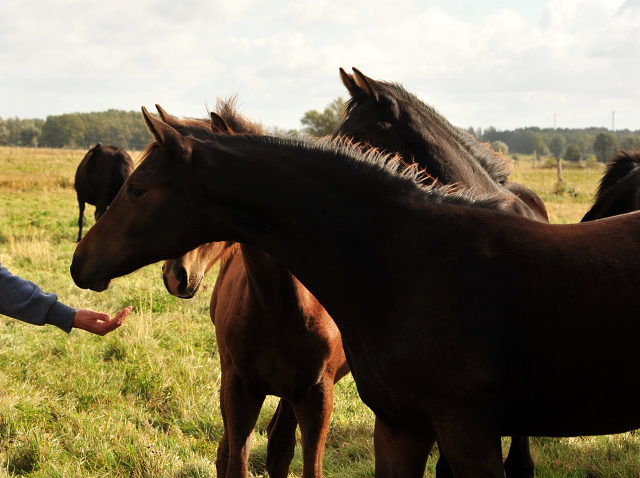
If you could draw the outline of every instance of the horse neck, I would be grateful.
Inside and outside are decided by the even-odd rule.
[[[239,246],[239,245],[231,241],[221,241],[218,242],[207,244],[203,246],[202,253],[197,259],[203,269],[203,275],[209,272],[214,265],[219,261],[224,262],[235,253]]]
[[[483,160],[478,157],[478,151],[474,151],[471,146],[457,137],[452,131],[439,127],[443,132],[423,132],[412,140],[407,142],[408,158],[404,158],[409,162],[413,160],[430,175],[437,179],[441,184],[458,184],[465,188],[477,188],[493,194],[504,190],[491,176],[483,164]]]
[[[301,286],[288,269],[270,255],[250,245],[242,244],[240,248],[247,278],[249,300],[262,311],[261,320],[273,319],[280,323],[285,322],[287,318],[299,318],[300,307],[298,290]]]
[[[262,146],[231,138],[234,144],[205,154],[194,163],[197,167],[193,174],[194,181],[199,181],[207,193],[200,198],[202,210],[216,211],[208,218],[203,216],[201,225],[208,241],[229,239],[258,248],[275,258],[310,290],[326,308],[342,309],[343,304],[375,309],[376,299],[370,287],[363,296],[349,301],[346,297],[355,284],[383,280],[387,260],[392,261],[397,250],[376,253],[385,260],[363,264],[361,248],[372,249],[385,246],[374,239],[384,231],[400,227],[412,221],[402,221],[396,209],[388,206],[386,196],[363,173],[349,169],[349,161],[325,161],[323,157],[308,157],[308,152],[302,147],[279,148],[272,143]]]

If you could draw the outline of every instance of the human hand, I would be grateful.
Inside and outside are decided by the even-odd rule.
[[[129,306],[117,313],[112,319],[109,314],[98,312],[92,309],[80,309],[77,311],[73,321],[72,327],[81,329],[98,335],[103,336],[119,327],[132,310],[132,306]]]

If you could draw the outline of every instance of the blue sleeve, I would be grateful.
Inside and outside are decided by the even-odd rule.
[[[39,286],[32,282],[12,274],[5,268],[0,265],[0,314],[8,316],[35,325],[51,324],[56,326],[68,333],[70,332],[75,314],[77,310],[58,301],[56,294],[43,292]]]

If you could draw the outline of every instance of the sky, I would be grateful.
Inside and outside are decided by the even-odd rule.
[[[460,127],[511,129],[530,126],[568,128],[603,127],[619,129],[640,130],[640,0],[395,0],[276,0],[269,2],[257,0],[3,0],[0,4],[0,117],[41,118],[62,113],[104,111],[111,108],[138,111],[143,104],[151,109],[156,102],[174,116],[204,117],[217,99],[237,94],[242,113],[268,127],[299,129],[306,110],[321,110],[338,96],[348,97],[339,77],[339,67],[355,67],[373,79],[398,82]]]

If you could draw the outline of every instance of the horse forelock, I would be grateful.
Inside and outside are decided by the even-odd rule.
[[[604,193],[612,187],[616,183],[627,176],[632,172],[636,170],[640,167],[640,151],[631,152],[623,151],[618,151],[610,160],[607,165],[603,176],[596,192],[595,198],[596,202],[602,197]]]

